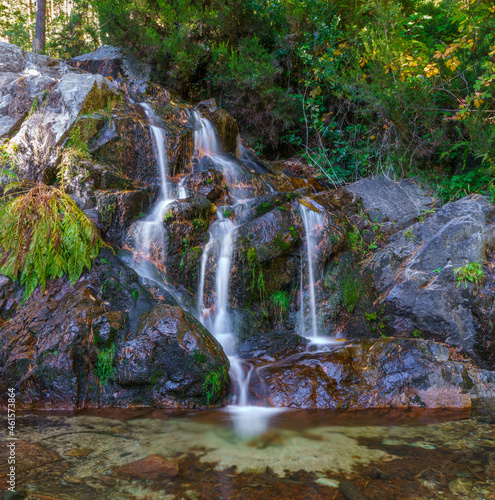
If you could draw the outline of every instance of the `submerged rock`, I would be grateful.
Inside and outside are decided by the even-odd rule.
[[[360,341],[331,352],[309,353],[294,356],[259,369],[259,376],[267,385],[268,401],[274,406],[321,409],[342,408],[469,408],[474,400],[492,396],[495,390],[495,373],[476,369],[470,361],[461,362],[455,361],[446,345],[430,341],[411,339],[383,339],[374,341]]]
[[[19,408],[42,409],[61,408],[153,406],[164,407],[182,406],[191,407],[222,403],[228,382],[228,361],[219,344],[194,318],[181,309],[156,299],[141,285],[135,272],[128,268],[109,251],[103,251],[89,274],[85,274],[73,288],[63,278],[51,283],[42,297],[38,290],[9,321],[0,325],[0,393],[4,394],[10,386],[16,389]],[[0,314],[5,314],[3,303]]]

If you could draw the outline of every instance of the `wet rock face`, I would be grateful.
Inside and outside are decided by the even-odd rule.
[[[452,360],[450,351],[446,345],[430,341],[407,339],[384,339],[375,341],[363,341],[326,353],[307,353],[270,365],[258,370],[260,377],[267,385],[268,399],[273,406],[284,406],[302,408],[463,408],[471,406],[472,401],[487,397],[495,388],[495,379],[492,372],[477,369],[469,362],[457,362]]]
[[[479,287],[476,283],[459,280],[459,269],[472,263],[485,265],[495,243],[494,230],[495,208],[482,196],[472,196],[444,206],[432,216],[391,237],[388,245],[373,257],[372,268],[382,304],[389,317],[388,328],[396,335],[411,337],[414,331],[417,336],[439,340],[460,348],[473,357],[482,351],[479,320],[475,311]],[[484,307],[490,309],[494,297],[485,301]]]
[[[8,283],[3,284],[1,291],[3,298],[0,313],[8,322],[0,323],[0,393],[4,394],[8,387],[16,387],[20,408],[68,408],[128,406],[188,407],[222,403],[227,385],[228,361],[216,340],[193,318],[181,309],[156,299],[141,285],[135,272],[128,268],[109,251],[102,251],[90,273],[84,275],[74,287],[69,286],[65,279],[60,279],[50,285],[43,296],[37,291],[17,313],[8,304],[17,297],[15,287],[8,293]]]

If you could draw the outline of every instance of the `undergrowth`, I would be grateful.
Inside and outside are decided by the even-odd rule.
[[[99,249],[106,244],[101,240],[93,223],[77,206],[70,196],[57,188],[41,184],[37,184],[26,193],[0,206],[0,246],[3,254],[0,258],[0,273],[14,280],[19,279],[21,284],[25,286],[23,301],[27,300],[39,284],[44,292],[47,280],[61,277],[66,273],[72,285],[78,280],[85,268],[90,270],[92,260],[98,256]]]

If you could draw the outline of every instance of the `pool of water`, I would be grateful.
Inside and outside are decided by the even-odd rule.
[[[101,410],[73,412],[18,413],[16,430],[16,489],[27,498],[48,499],[309,499],[476,499],[495,499],[495,418],[488,412],[410,411],[370,411],[338,412],[293,410],[273,411],[256,409],[241,411],[234,406],[222,409],[204,411],[126,410]],[[0,457],[0,489],[5,489],[7,447],[1,442]],[[1,420],[2,440],[7,441],[7,421]]]

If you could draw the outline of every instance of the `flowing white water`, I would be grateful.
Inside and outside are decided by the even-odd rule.
[[[235,351],[235,339],[229,307],[229,292],[230,276],[235,240],[235,233],[237,226],[228,218],[223,215],[223,211],[219,209],[217,213],[217,220],[210,226],[210,238],[203,252],[201,264],[201,270],[198,291],[198,315],[200,320],[212,333],[222,346],[229,359],[231,367],[230,373],[237,387],[237,405],[227,407],[232,419],[236,432],[243,437],[248,437],[261,433],[267,429],[270,417],[282,410],[278,408],[266,408],[248,405],[249,395],[249,385],[253,367],[245,368],[245,362],[239,358]],[[215,165],[219,167],[227,178],[234,179],[239,172],[236,163],[230,158],[221,154],[221,150],[214,127],[210,121],[201,117],[198,111],[193,111],[193,117],[196,127],[194,135],[195,144],[194,149],[196,155],[209,156]],[[204,307],[205,284],[208,260],[214,248],[216,248],[215,297],[214,312],[209,308]],[[238,195],[243,193],[233,184],[230,189],[234,204],[242,202]]]
[[[316,253],[315,249],[316,245],[315,231],[323,222],[323,218],[320,213],[300,203],[300,208],[305,230],[306,240],[307,268],[311,323],[310,337],[318,337],[317,315],[316,310],[315,285],[314,262],[316,259]],[[304,313],[301,314],[301,332],[304,337],[305,334],[304,317]],[[304,311],[304,294],[301,292],[301,310]]]
[[[154,150],[160,177],[160,189],[158,199],[154,205],[149,215],[136,223],[135,228],[134,245],[136,250],[142,253],[145,257],[149,257],[153,248],[160,249],[163,256],[166,251],[166,232],[163,223],[163,215],[166,209],[167,205],[173,201],[169,196],[168,165],[166,135],[164,129],[158,126],[159,120],[148,103],[141,103],[140,105],[144,111],[148,121],[151,133]]]
[[[189,194],[187,189],[186,189],[184,185],[186,180],[186,177],[183,177],[179,183],[178,186],[178,199],[184,199],[188,198]]]

